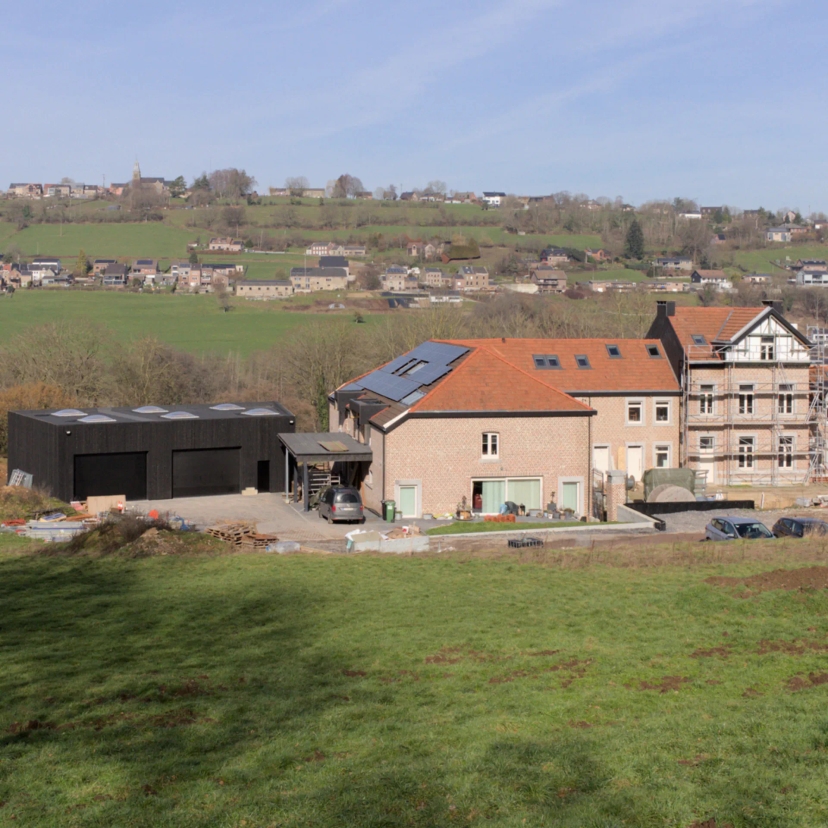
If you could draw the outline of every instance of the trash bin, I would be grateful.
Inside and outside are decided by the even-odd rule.
[[[395,520],[396,504],[394,500],[386,500],[382,502],[383,508],[383,515],[386,522],[394,522]]]

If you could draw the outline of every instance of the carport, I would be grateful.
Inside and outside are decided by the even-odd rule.
[[[322,464],[329,465],[332,472],[338,470],[343,485],[359,487],[369,464],[372,460],[372,449],[344,433],[283,433],[278,436],[286,450],[285,467],[286,495],[290,493],[290,482],[293,482],[293,501],[298,502],[301,466],[301,483],[304,511],[310,511],[311,466]]]

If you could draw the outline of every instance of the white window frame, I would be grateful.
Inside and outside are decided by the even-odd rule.
[[[715,454],[716,448],[716,439],[715,435],[699,435],[699,454],[707,456]],[[710,445],[706,448],[702,448],[702,440],[710,440]]]
[[[739,435],[737,439],[737,447],[738,451],[737,458],[737,462],[739,470],[752,471],[756,471],[756,453],[757,439],[756,435]],[[741,440],[751,440],[750,451],[742,451],[743,445]]]
[[[645,413],[646,409],[644,400],[639,398],[627,398],[625,402],[625,424],[628,426],[635,426],[633,427],[645,426],[645,422],[646,418]],[[640,413],[640,421],[630,420],[630,409],[634,406],[638,406]]]
[[[672,400],[668,398],[659,398],[654,400],[653,424],[657,426],[667,426],[672,425]],[[663,420],[658,419],[658,411],[660,407],[666,407],[667,411],[667,418]]]
[[[657,443],[653,445],[653,468],[672,468],[672,460],[673,450],[672,443],[668,443]],[[658,465],[658,457],[659,453],[663,453],[666,449],[666,463],[663,467]]]
[[[746,416],[755,414],[755,384],[739,384],[737,400],[738,406],[738,412],[740,416]]]
[[[470,487],[469,504],[473,504],[474,490],[474,484],[478,482],[503,482],[505,500],[510,500],[509,481],[523,482],[527,481],[538,482],[540,487],[540,505],[542,512],[547,507],[544,498],[544,478],[541,476],[512,476],[488,477],[472,477],[469,483]],[[572,481],[577,480],[582,481],[584,478],[571,478]],[[481,512],[480,514],[497,514]],[[570,480],[569,477],[564,480]]]
[[[559,510],[563,509],[562,499],[563,495],[563,484],[568,483],[578,483],[578,507],[577,514],[581,516],[585,515],[584,506],[585,485],[583,477],[568,476],[566,477],[558,477],[556,497],[555,501]]]
[[[792,434],[780,434],[778,439],[777,452],[777,467],[781,469],[793,469],[795,466],[794,456],[796,448],[796,437]]]
[[[716,385],[710,383],[700,384],[699,403],[699,414],[705,416],[712,416],[715,412],[715,407]]]
[[[796,414],[796,399],[794,391],[795,386],[791,383],[780,384],[777,399],[777,413],[783,416],[789,416]]]
[[[776,345],[775,337],[771,336],[762,336],[760,339],[760,361],[775,361]],[[772,340],[769,342],[765,340]]]
[[[483,432],[481,444],[481,459],[485,461],[500,460],[500,436],[499,432]]]

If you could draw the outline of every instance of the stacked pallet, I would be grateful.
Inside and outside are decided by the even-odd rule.
[[[511,514],[507,514],[503,515],[500,514],[496,515],[484,515],[484,522],[505,523],[515,523],[515,515]]]
[[[258,534],[255,530],[255,525],[251,523],[224,523],[212,526],[205,530],[207,534],[231,544],[238,549],[255,550],[264,550],[269,544],[275,544],[280,539],[275,535]]]

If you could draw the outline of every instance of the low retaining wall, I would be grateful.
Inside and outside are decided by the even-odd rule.
[[[626,504],[627,508],[644,515],[651,516],[662,514],[672,514],[689,511],[726,511],[747,509],[751,510],[755,509],[755,500],[705,500],[682,503],[649,503],[638,501]]]

